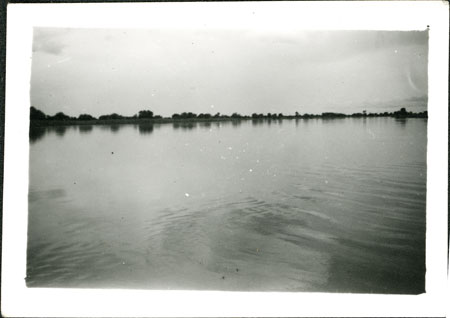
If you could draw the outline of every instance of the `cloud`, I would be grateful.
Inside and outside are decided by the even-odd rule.
[[[393,49],[392,51],[413,46],[420,46],[427,47],[428,43],[428,31],[333,31],[320,30],[316,31],[300,31],[280,34],[266,33],[247,33],[272,47],[278,47],[279,50],[288,50],[289,45],[293,49],[298,62],[306,61],[306,63],[317,62],[334,62],[343,59],[347,59],[353,56],[375,52],[376,51]]]
[[[55,29],[35,28],[34,31],[33,48],[33,52],[42,52],[55,55],[59,55],[63,53],[63,51],[66,46],[63,42],[64,40],[64,35],[69,31],[62,29],[58,29],[60,30]]]

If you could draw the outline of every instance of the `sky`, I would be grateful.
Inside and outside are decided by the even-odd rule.
[[[155,114],[165,116],[183,112],[233,114],[272,113],[295,114],[331,112],[351,113],[364,111],[373,112],[395,111],[404,106],[411,111],[423,111],[427,109],[428,75],[428,31],[272,31],[209,29],[94,29],[34,28],[33,43],[30,104],[50,115],[61,111],[71,116],[87,113],[95,116],[114,113],[131,116],[142,110],[152,110]]]

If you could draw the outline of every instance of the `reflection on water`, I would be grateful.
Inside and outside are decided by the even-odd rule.
[[[106,128],[109,128],[111,132],[115,133],[119,131],[121,127],[121,125],[117,124],[113,124],[109,125],[106,125]]]
[[[405,127],[406,124],[408,120],[408,118],[395,118],[395,122],[398,124],[399,124],[400,127]]]
[[[240,120],[232,120],[231,122],[233,127],[239,127],[241,125],[242,121]]]
[[[153,132],[154,126],[152,123],[148,123],[146,124],[140,124],[138,125],[138,129],[140,134],[151,134]]]
[[[252,121],[251,121],[253,125],[259,125],[264,123],[264,119],[260,118],[261,119],[252,119]]]
[[[68,126],[57,126],[53,127],[51,126],[46,128],[50,131],[52,131],[53,130],[56,134],[57,135],[61,137],[66,133],[67,127]]]
[[[178,129],[180,128],[184,130],[191,130],[197,127],[197,122],[185,121],[174,121],[173,124],[172,123],[174,129]]]
[[[211,121],[201,121],[203,122],[199,122],[199,126],[202,128],[207,128],[207,129],[211,128],[212,124]]]
[[[197,123],[178,123],[158,125],[122,125],[119,129],[106,126],[69,127],[65,129],[47,128],[30,131],[30,174],[27,285],[31,287],[114,287],[121,288],[307,291],[416,294],[424,291],[425,255],[426,135],[426,120],[415,119],[399,122],[391,118],[323,120],[317,119],[277,120],[254,121]]]
[[[38,141],[44,137],[46,133],[46,128],[44,127],[30,127],[29,136],[31,144],[32,143]]]
[[[80,133],[87,133],[92,132],[93,128],[93,125],[80,125],[79,127],[78,125]]]
[[[29,135],[31,144],[41,139],[46,135],[48,134],[52,135],[53,134],[59,137],[64,137],[65,133],[69,130],[78,130],[78,126],[48,126],[42,127],[30,126]]]

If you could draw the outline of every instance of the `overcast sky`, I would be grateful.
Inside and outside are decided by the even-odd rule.
[[[76,29],[34,28],[31,87],[31,104],[49,115],[61,111],[73,117],[85,112],[96,116],[113,113],[130,116],[145,108],[164,116],[187,111],[229,114],[236,112],[243,114],[275,112],[287,114],[332,111],[350,113],[365,110],[371,112],[390,111],[405,107],[413,111],[424,111],[427,106],[427,78],[428,32],[344,31],[259,32],[246,30],[174,30]]]

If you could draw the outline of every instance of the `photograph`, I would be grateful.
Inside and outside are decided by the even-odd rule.
[[[442,316],[449,311],[444,300],[448,294],[448,45],[448,4],[418,1],[390,2],[268,2],[185,2],[66,4],[16,4],[8,5],[6,70],[1,315],[8,317],[250,317]]]
[[[209,30],[155,30],[34,28],[30,99],[30,151],[27,268],[27,287],[92,287],[261,291],[301,291],[420,294],[425,290],[425,267],[428,31],[302,31],[287,33]]]

